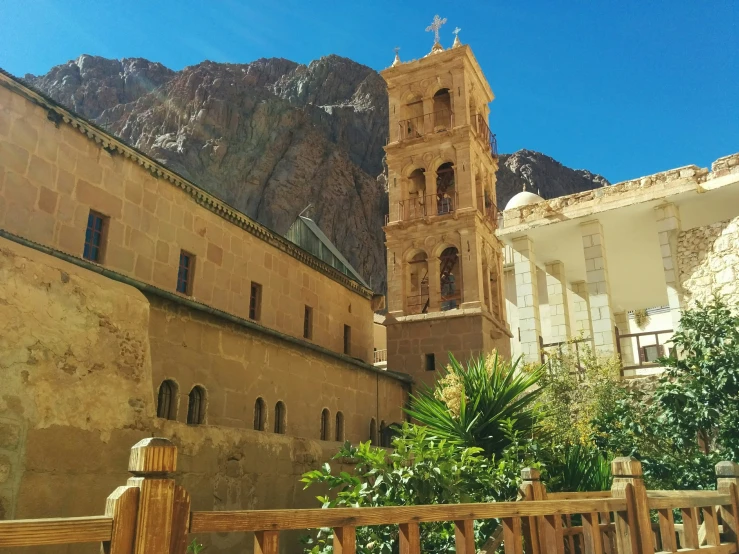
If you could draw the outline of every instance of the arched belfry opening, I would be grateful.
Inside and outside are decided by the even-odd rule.
[[[452,128],[452,118],[451,99],[449,89],[443,88],[435,93],[433,99],[433,118],[434,132],[444,131]]]
[[[437,204],[437,214],[441,215],[453,212],[455,208],[456,200],[455,171],[454,164],[450,161],[439,166],[437,170],[436,184]]]
[[[417,138],[423,135],[425,131],[424,126],[423,100],[419,97],[411,96],[403,106],[401,112],[401,118],[399,128],[399,139],[401,140]]]
[[[419,252],[410,259],[407,265],[408,269],[407,307],[408,313],[414,314],[427,313],[429,306],[429,282],[427,254],[424,252]]]
[[[461,302],[462,280],[458,251],[457,247],[449,247],[444,250],[440,256],[441,307],[441,311],[445,311],[458,308]]]

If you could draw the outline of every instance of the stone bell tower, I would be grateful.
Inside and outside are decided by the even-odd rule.
[[[438,42],[438,29],[442,21],[437,16],[428,30],[435,30],[436,40],[431,53],[419,60],[401,63],[397,54],[393,66],[381,72],[388,86],[390,123],[389,144],[385,147],[388,168],[389,218],[385,227],[388,262],[388,315],[386,319],[389,368],[411,374],[418,383],[433,383],[451,351],[459,360],[497,348],[505,357],[509,356],[511,335],[506,322],[502,280],[502,246],[495,235],[497,216],[495,188],[498,162],[496,141],[488,126],[489,105],[494,96],[469,46],[460,44],[457,36],[453,47],[445,50]]]

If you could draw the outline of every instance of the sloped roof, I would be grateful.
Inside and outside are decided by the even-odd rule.
[[[313,220],[305,216],[299,215],[286,234],[286,238],[300,247],[317,257],[332,265],[339,270],[365,287],[369,289],[370,287],[362,277],[347,260]],[[322,246],[328,250],[335,260],[331,261],[327,260],[320,250],[320,245],[317,249],[314,241],[307,240],[301,233],[302,229],[306,229]]]

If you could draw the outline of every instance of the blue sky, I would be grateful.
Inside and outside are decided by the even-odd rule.
[[[394,46],[400,46],[402,59],[418,58],[429,51],[433,37],[424,31],[436,12],[449,21],[442,31],[442,44],[450,46],[455,25],[461,27],[460,39],[471,46],[497,97],[492,105],[491,124],[503,153],[526,148],[546,153],[571,167],[588,169],[616,182],[687,164],[707,166],[716,158],[739,150],[739,3],[735,0],[624,0],[436,1],[316,1],[159,0],[147,2],[35,1],[0,0],[0,66],[16,75],[45,73],[49,68],[85,53],[114,58],[144,57],[177,69],[206,60],[241,63],[264,57],[283,57],[303,63],[334,52],[379,70],[391,64]]]

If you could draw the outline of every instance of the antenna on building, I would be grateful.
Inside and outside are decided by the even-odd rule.
[[[313,206],[312,202],[311,204],[310,202],[300,213],[298,217],[303,217],[303,215],[306,211],[310,210]],[[307,216],[305,217],[310,217],[308,216]]]

